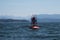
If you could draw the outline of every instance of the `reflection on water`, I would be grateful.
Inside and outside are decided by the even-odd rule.
[[[39,23],[37,24],[41,27],[39,29],[35,30],[29,29],[29,25],[31,24],[27,23],[21,23],[13,22],[15,23],[9,22],[0,22],[0,40],[59,40],[60,38],[60,23]]]

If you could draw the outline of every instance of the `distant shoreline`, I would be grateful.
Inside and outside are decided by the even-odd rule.
[[[28,22],[30,21],[26,20],[20,19],[22,20],[16,19],[0,19],[0,22]]]

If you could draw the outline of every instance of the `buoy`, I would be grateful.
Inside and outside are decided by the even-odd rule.
[[[34,29],[39,29],[39,26],[37,24],[37,20],[36,16],[33,16],[31,19],[31,24],[32,24],[31,28]]]

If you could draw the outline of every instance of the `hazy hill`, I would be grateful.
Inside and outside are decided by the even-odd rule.
[[[37,15],[37,18],[38,22],[60,22],[60,14],[50,14],[52,15],[44,14],[39,14],[41,15]],[[24,18],[22,17],[9,16],[0,16],[0,21],[17,21],[17,22],[21,21],[21,22],[25,21],[28,22],[26,21],[31,20],[29,17]],[[26,19],[28,18],[28,20]],[[15,19],[16,19],[17,20],[15,20]]]
[[[38,22],[60,22],[60,14],[50,14],[52,15],[44,14],[39,14],[41,15],[37,15]]]
[[[27,20],[23,20],[11,19],[0,19],[0,22],[30,22]]]
[[[29,21],[21,17],[9,16],[0,16],[0,22],[29,22]]]
[[[0,19],[25,19],[22,17],[10,16],[6,15],[4,16],[0,16]]]

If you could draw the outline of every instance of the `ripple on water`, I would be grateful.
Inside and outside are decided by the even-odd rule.
[[[2,26],[2,27],[0,27],[0,39],[3,40],[5,39],[5,40],[59,40],[60,39],[60,28],[59,25],[60,25],[60,23],[59,24],[57,24],[56,23],[54,24],[54,23],[51,24],[51,23],[43,23],[40,25],[41,26],[40,29],[37,30],[31,30],[31,29],[30,30],[28,26],[26,26],[27,24],[26,24],[22,26],[22,24],[21,23],[3,23],[3,27],[2,24],[0,23],[0,26]],[[56,25],[56,26],[55,26]],[[54,26],[55,26],[55,27]]]

